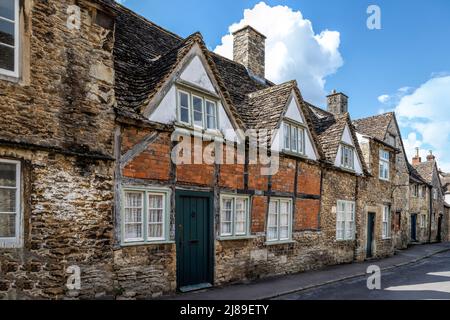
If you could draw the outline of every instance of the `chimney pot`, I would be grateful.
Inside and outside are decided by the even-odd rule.
[[[422,160],[419,154],[419,148],[416,148],[416,155],[417,156],[413,157],[412,162],[413,166],[416,166],[422,162]]]
[[[338,115],[343,114],[348,112],[348,96],[342,93],[335,90],[333,90],[331,94],[327,96],[327,108],[328,112]]]
[[[428,156],[427,155],[427,160],[428,162],[435,161],[435,156],[433,154],[432,150],[428,151],[430,152]]]
[[[233,33],[234,40],[233,49],[233,60],[245,66],[250,75],[261,81],[265,81],[265,43],[266,37],[262,34],[250,26],[246,26]]]

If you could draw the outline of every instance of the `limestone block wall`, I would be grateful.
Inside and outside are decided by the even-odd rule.
[[[41,151],[18,150],[14,148],[0,147],[0,157],[16,159],[22,161],[23,216],[24,220],[23,247],[15,249],[0,248],[0,298],[20,299],[33,298],[43,298],[60,299],[67,297],[91,298],[96,296],[113,295],[114,275],[112,261],[113,254],[112,250],[113,232],[112,212],[114,195],[112,178],[113,168],[110,161],[91,160]],[[66,271],[68,267],[75,265],[81,268],[81,291],[71,293],[66,286],[69,275]]]

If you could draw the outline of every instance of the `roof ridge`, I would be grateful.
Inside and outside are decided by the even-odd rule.
[[[391,111],[392,112],[388,112],[380,114],[367,117],[356,119],[352,121],[355,122],[371,119],[378,118],[378,117],[390,115],[391,116],[395,114],[395,112]]]
[[[292,86],[290,87],[295,87],[297,84],[296,80],[291,80],[283,83],[271,86],[268,87],[263,89],[248,93],[247,95],[249,98],[253,98],[253,96],[258,94],[262,94],[263,91],[276,91],[281,90],[287,87]]]

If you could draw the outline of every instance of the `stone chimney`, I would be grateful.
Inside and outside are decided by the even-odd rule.
[[[434,157],[433,153],[431,149],[430,152],[428,156],[427,157],[427,161],[430,162],[435,161],[435,155]]]
[[[348,96],[342,93],[339,93],[335,90],[333,90],[331,94],[327,96],[327,103],[328,101],[327,108],[328,112],[338,115],[343,114],[348,112]]]
[[[243,28],[238,30],[233,33],[234,38],[233,51],[234,61],[244,65],[248,71],[250,75],[260,80],[264,81],[265,77],[265,43],[266,37],[262,34],[250,26],[246,26]]]
[[[422,162],[422,160],[420,156],[419,155],[419,148],[416,148],[416,156],[412,158],[412,165],[415,166],[416,166]]]

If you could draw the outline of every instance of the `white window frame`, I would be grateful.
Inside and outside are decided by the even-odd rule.
[[[212,99],[207,95],[203,95],[199,92],[191,92],[183,87],[184,88],[177,88],[177,121],[182,124],[187,125],[196,129],[201,129],[206,131],[215,132],[219,132],[219,112],[218,108],[219,104],[218,101]],[[194,109],[194,97],[202,100],[202,125],[195,124],[194,117],[195,112]],[[181,120],[181,100],[180,95],[185,93],[188,97],[188,109],[189,121],[187,122]],[[208,112],[206,104],[207,102],[213,104],[214,108],[214,124],[215,128],[208,128]]]
[[[16,164],[16,186],[12,187],[0,186],[0,188],[5,189],[16,189],[16,196],[15,213],[16,217],[15,232],[15,237],[11,238],[0,238],[0,247],[11,248],[22,247],[22,230],[23,214],[21,206],[22,201],[21,178],[21,162],[16,160],[0,159],[0,163],[12,164]],[[3,214],[12,214],[6,212]]]
[[[127,187],[123,187],[121,199],[122,203],[121,216],[122,245],[144,244],[161,243],[169,242],[170,226],[170,200],[171,192],[169,189],[161,188],[131,187],[125,186]],[[126,197],[126,193],[139,193],[143,195],[142,212],[142,238],[131,238],[129,239],[125,238],[125,219]],[[148,235],[148,228],[150,224],[149,219],[150,210],[149,205],[149,197],[150,195],[162,196],[163,210],[163,223],[162,236],[157,238],[150,238]]]
[[[438,199],[438,195],[437,190],[436,188],[433,188],[433,199],[436,200]]]
[[[355,148],[352,146],[350,146],[345,144],[341,144],[341,167],[350,170],[355,170]],[[349,159],[350,163],[346,163],[345,159],[345,155],[344,157],[346,151],[350,151],[350,155]]]
[[[204,99],[205,115],[205,126],[206,130],[212,130],[216,131],[218,128],[218,111],[217,102],[207,98]],[[208,125],[208,117],[210,117],[209,113],[208,115],[208,111],[207,104],[209,103],[213,104],[214,108],[214,128],[209,128]]]
[[[19,9],[19,0],[14,0],[15,12],[15,20],[13,21],[3,17],[0,17],[0,19],[7,22],[14,23],[14,46],[9,45],[5,44],[0,44],[0,46],[3,46],[14,49],[14,71],[12,71],[0,68],[0,74],[11,77],[18,78],[19,76],[19,63],[20,41],[20,32]]]
[[[380,149],[379,154],[379,179],[382,180],[386,181],[390,181],[390,152],[383,149]],[[383,175],[386,170],[387,174],[387,177]],[[384,156],[388,155],[388,157]]]
[[[192,125],[196,128],[204,129],[206,128],[205,119],[205,99],[202,97],[196,94],[191,94],[191,110],[192,114],[191,119],[192,117]],[[201,117],[202,115],[201,125],[196,124],[195,121],[195,116],[196,112],[194,106],[194,99],[199,99],[201,102]]]
[[[293,216],[292,209],[293,211],[292,199],[286,198],[271,198],[269,204],[269,216],[273,213],[270,212],[271,204],[273,203],[275,204],[276,212],[275,211],[276,219],[276,225],[274,226],[269,225],[269,217],[268,217],[267,221],[266,240],[267,243],[279,243],[288,242],[292,240],[292,228],[293,222],[292,220]],[[288,237],[284,238],[281,238],[281,209],[281,203],[286,203],[288,206],[288,225],[283,227],[288,227]],[[269,229],[274,227],[278,228],[277,229],[277,237],[269,240]]]
[[[383,207],[382,220],[382,239],[387,240],[387,239],[391,239],[392,230],[392,220],[391,207],[388,205],[384,205]]]
[[[250,197],[251,196],[222,194],[220,197],[220,231],[219,229],[220,238],[235,238],[248,237],[250,234]],[[236,205],[237,200],[243,200],[245,205],[245,231],[242,233],[236,233],[236,225],[238,221],[236,219],[237,214]],[[223,204],[225,200],[232,200],[231,215],[231,221],[223,221],[223,217],[222,213],[224,209]],[[223,233],[222,230],[223,230],[222,225],[224,222],[231,223],[231,233]]]
[[[336,216],[336,241],[350,241],[355,240],[356,224],[355,225],[356,209],[356,202],[352,201],[339,200],[337,201]],[[348,219],[349,215],[352,218]],[[341,210],[342,205],[344,209]],[[350,237],[349,234],[349,229],[350,231]]]
[[[192,121],[191,116],[191,97],[189,92],[182,90],[178,89],[177,92],[177,111],[178,121],[185,124],[190,125]],[[181,94],[183,94],[187,95],[188,107],[188,118],[189,118],[188,122],[182,121],[181,116]]]
[[[283,128],[282,132],[283,142],[283,151],[286,152],[302,156],[306,156],[306,137],[307,133],[306,128],[302,125],[289,122],[283,121]],[[295,141],[295,146],[293,140],[295,131],[297,133]]]

